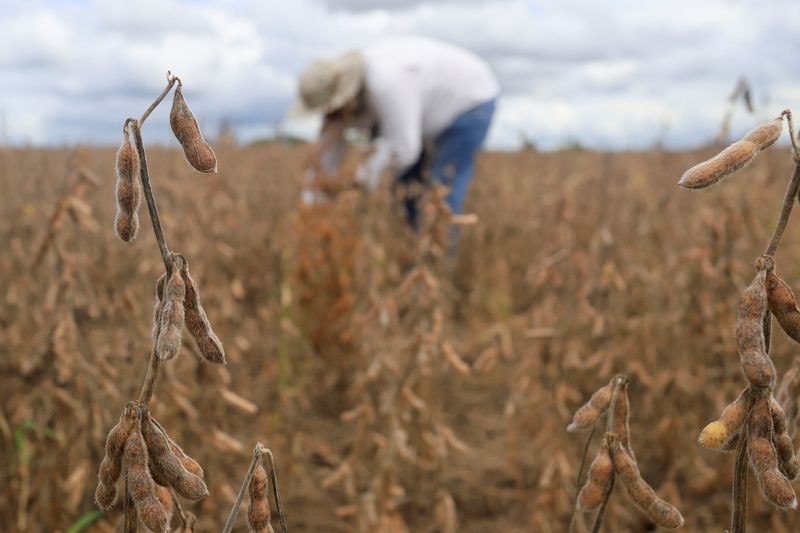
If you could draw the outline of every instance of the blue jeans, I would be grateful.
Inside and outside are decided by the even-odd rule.
[[[452,212],[456,214],[461,213],[464,200],[473,175],[475,154],[484,141],[495,110],[496,100],[495,98],[459,115],[450,126],[438,138],[431,154],[422,153],[418,161],[396,179],[397,183],[412,187],[406,194],[403,200],[408,222],[414,229],[418,228],[419,207],[418,203],[421,195],[413,190],[415,186],[429,184],[424,175],[428,169],[433,180],[449,188],[450,192],[446,200]]]

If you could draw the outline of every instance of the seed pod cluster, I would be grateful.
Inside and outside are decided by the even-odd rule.
[[[739,302],[738,317],[736,328],[736,334],[737,346],[744,375],[751,384],[756,387],[772,387],[775,382],[775,368],[767,352],[763,326],[768,310],[767,294],[765,281],[768,269],[762,268],[758,272],[752,282],[744,291]]]
[[[115,219],[115,234],[124,242],[128,242],[135,238],[139,225],[138,211],[141,200],[140,167],[139,153],[130,137],[128,121],[123,129],[124,139],[118,150],[116,158],[116,183],[115,192],[117,209]]]
[[[267,473],[263,466],[262,461],[258,460],[249,487],[250,500],[247,513],[247,518],[249,529],[252,533],[274,533],[270,521],[271,519],[268,498],[268,488]]]
[[[124,458],[127,469],[127,480],[129,494],[135,506],[138,517],[147,528],[154,532],[162,533],[168,530],[168,516],[166,510],[159,501],[156,490],[156,485],[151,475],[148,463],[148,453],[146,445],[141,433],[141,427],[138,423],[131,432],[125,445]]]
[[[579,408],[576,412],[572,421],[567,428],[567,432],[573,432],[582,431],[591,428],[603,413],[608,409],[613,395],[614,385],[616,378],[615,376],[609,383],[598,390],[592,395],[588,402]]]
[[[149,454],[151,471],[154,477],[166,483],[160,483],[171,487],[181,496],[193,502],[198,501],[208,495],[208,490],[203,480],[198,476],[187,470],[172,450],[169,444],[169,440],[162,428],[154,423],[146,407],[142,407],[142,432]]]
[[[159,358],[163,360],[168,360],[173,358],[179,353],[182,340],[182,330],[184,325],[185,315],[184,301],[186,290],[186,286],[176,264],[173,262],[172,272],[168,276],[164,289],[164,298],[161,304],[161,312],[157,343],[156,347]]]
[[[188,262],[184,259],[181,266],[181,275],[186,288],[184,302],[186,327],[195,340],[202,356],[208,361],[215,364],[226,364],[224,349],[221,342],[212,329],[207,316],[200,301],[198,285],[189,273]]]
[[[613,476],[613,465],[609,450],[607,439],[604,439],[601,447],[598,451],[590,467],[587,480],[585,484],[581,489],[578,496],[578,507],[581,511],[588,512],[596,510],[602,503],[606,493],[610,490]]]
[[[126,442],[137,421],[137,414],[134,405],[131,401],[126,407],[121,416],[119,421],[108,433],[105,447],[106,453],[101,463],[98,475],[99,480],[95,495],[95,500],[100,509],[107,510],[113,505],[117,495],[116,484],[121,474],[123,454]]]
[[[729,445],[731,441],[735,439],[747,416],[749,396],[749,388],[743,391],[737,399],[725,407],[719,419],[708,424],[702,431],[698,439],[698,444],[707,449],[727,451],[731,449]]]
[[[193,168],[203,173],[215,173],[217,169],[217,161],[213,150],[203,137],[197,122],[182,93],[182,85],[179,83],[174,93],[172,107],[170,115],[170,125],[175,136],[182,146],[186,159]]]
[[[577,426],[578,414],[588,413],[579,419],[592,426],[603,411],[608,411],[606,426],[609,430],[604,435],[602,444],[590,467],[587,481],[578,493],[577,508],[582,511],[593,511],[599,508],[607,498],[614,479],[615,474],[620,476],[633,500],[652,522],[663,527],[674,529],[683,525],[684,519],[676,508],[657,497],[652,488],[643,480],[639,471],[630,441],[629,420],[630,404],[627,392],[629,381],[625,375],[617,375],[604,387],[594,394],[591,400],[578,411],[570,427]]]
[[[664,528],[673,529],[679,528],[684,524],[684,520],[680,512],[672,505],[658,497],[650,486],[643,479],[634,459],[619,442],[612,449],[614,470],[622,480],[632,500],[645,514],[651,521]]]
[[[764,398],[757,401],[752,408],[748,423],[748,457],[751,466],[758,479],[761,490],[766,499],[779,507],[786,508],[796,508],[797,504],[796,494],[788,479],[781,472],[778,468],[778,457],[773,441],[773,422],[770,409],[770,398]]]
[[[760,151],[770,147],[779,137],[782,130],[782,117],[778,117],[772,121],[758,126],[750,131],[739,141],[731,145],[714,157],[696,165],[685,172],[678,182],[680,186],[689,189],[698,189],[707,187],[717,182],[723,178],[743,168],[752,162]]]

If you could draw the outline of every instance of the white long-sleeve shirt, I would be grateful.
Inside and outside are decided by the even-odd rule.
[[[468,51],[446,43],[419,37],[389,39],[362,50],[365,63],[365,85],[368,108],[379,126],[373,154],[361,169],[362,179],[374,185],[383,170],[388,167],[398,174],[415,163],[425,143],[433,141],[450,126],[459,115],[498,96],[500,91],[499,83],[487,63]]]

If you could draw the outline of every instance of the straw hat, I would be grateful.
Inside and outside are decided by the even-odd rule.
[[[292,105],[288,113],[288,117],[298,117],[310,114],[319,113],[327,114],[340,108],[357,95],[362,86],[365,73],[365,68],[363,56],[359,51],[351,51],[336,57],[316,60],[303,70],[299,77],[298,87],[299,97]]]

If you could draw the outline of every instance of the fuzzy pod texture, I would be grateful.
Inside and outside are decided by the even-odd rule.
[[[167,436],[160,427],[154,424],[147,411],[144,411],[142,423],[142,433],[146,443],[150,460],[152,466],[151,471],[154,475],[158,471],[158,477],[164,480],[181,496],[193,502],[197,502],[208,495],[208,489],[202,479],[184,468],[181,462],[171,450]]]
[[[217,169],[217,161],[213,150],[203,137],[197,122],[182,93],[182,85],[179,84],[175,90],[170,117],[170,125],[175,136],[182,146],[186,159],[193,168],[203,173],[215,173]]]
[[[185,324],[187,329],[194,338],[202,356],[211,363],[225,365],[226,361],[223,347],[221,342],[214,332],[200,301],[198,285],[189,273],[188,264],[184,261],[181,267],[181,275],[186,287],[184,303],[185,311]]]
[[[615,377],[612,380],[593,394],[587,403],[580,407],[576,412],[572,421],[567,428],[567,432],[574,432],[586,430],[593,426],[598,419],[609,407],[613,394]]]
[[[107,436],[105,448],[106,452],[101,464],[98,474],[98,484],[95,495],[95,501],[102,510],[108,510],[113,504],[116,498],[117,492],[116,484],[121,474],[123,453],[126,442],[137,421],[137,412],[130,403],[123,412],[118,423],[111,429]]]
[[[743,391],[738,398],[725,407],[718,420],[709,423],[702,431],[698,439],[698,444],[706,449],[715,450],[723,450],[725,445],[737,432],[742,426],[746,418],[748,409],[749,388]]]
[[[128,127],[125,127],[123,141],[116,155],[116,185],[115,190],[117,210],[115,220],[115,234],[124,242],[128,242],[135,238],[139,225],[138,210],[141,202],[140,163],[138,151],[130,138]]]
[[[168,515],[158,498],[156,490],[156,485],[151,476],[148,466],[148,454],[145,442],[139,428],[135,427],[131,432],[125,445],[124,458],[127,468],[128,491],[136,509],[138,517],[147,528],[156,533],[168,532]]]
[[[795,297],[791,289],[786,282],[776,275],[773,270],[767,273],[766,283],[769,309],[776,318],[784,331],[796,342],[800,342],[800,310],[797,306]]]
[[[786,508],[796,508],[797,504],[796,493],[788,480],[778,469],[778,459],[776,450],[772,442],[773,424],[770,409],[770,402],[768,398],[760,399],[753,407],[748,422],[748,445],[747,450],[750,464],[757,478],[762,492],[766,499],[779,507]]]
[[[156,349],[160,359],[165,360],[172,359],[179,353],[182,341],[182,330],[184,325],[185,315],[184,303],[186,287],[177,267],[173,263],[173,269],[166,282],[164,289],[164,298],[162,302],[161,315]]]
[[[759,149],[757,145],[750,141],[742,140],[733,144],[714,157],[696,165],[685,172],[678,182],[679,186],[689,189],[698,189],[710,186],[727,176],[743,168],[753,161],[758,153]]]
[[[609,450],[608,444],[604,441],[601,447],[598,451],[590,467],[587,480],[585,484],[581,489],[578,496],[578,507],[581,511],[586,512],[594,511],[601,505],[606,493],[610,488],[613,475],[613,465]]]
[[[782,131],[783,119],[779,116],[773,120],[755,127],[746,134],[742,140],[752,142],[757,146],[759,150],[763,150],[769,147],[777,141]]]
[[[737,346],[744,375],[751,384],[757,387],[770,387],[774,385],[776,372],[772,361],[767,353],[763,328],[764,320],[768,311],[767,293],[765,284],[766,270],[758,271],[753,281],[743,292],[739,303],[736,330]]]
[[[786,415],[782,407],[775,397],[770,396],[770,412],[773,424],[773,432],[772,441],[777,453],[779,469],[790,481],[796,479],[800,473],[800,462],[795,453],[793,441],[788,432],[788,423]]]
[[[167,515],[167,523],[169,524],[171,520],[174,510],[174,502],[172,496],[168,487],[158,485],[156,488],[156,495],[160,503],[164,509]]]
[[[613,454],[613,462],[615,470],[624,483],[631,498],[634,502],[645,514],[651,521],[664,528],[673,529],[679,528],[684,524],[684,520],[680,512],[672,505],[658,497],[653,490],[643,479],[633,458],[626,449],[618,444]]]
[[[172,453],[177,457],[185,469],[201,479],[204,479],[204,472],[201,466],[194,459],[184,452],[180,446],[167,436]]]
[[[270,522],[270,511],[268,497],[268,488],[267,473],[260,460],[256,465],[249,487],[250,500],[247,513],[247,520],[250,531],[256,533],[265,533],[272,532],[272,528]]]
[[[631,455],[635,459],[630,445],[629,436],[629,412],[628,383],[627,380],[619,385],[617,400],[614,409],[614,415],[612,423],[612,430],[618,437],[620,443]]]

